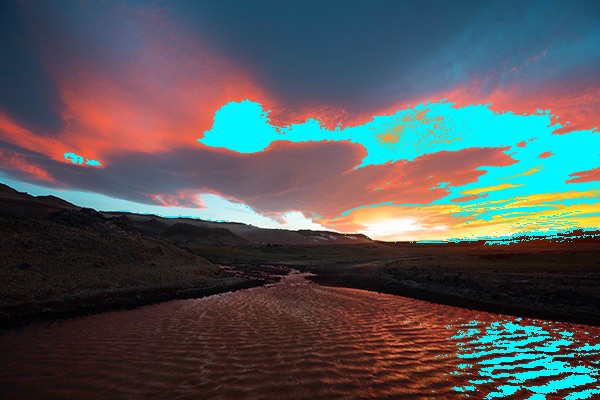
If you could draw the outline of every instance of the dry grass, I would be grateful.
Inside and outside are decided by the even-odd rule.
[[[200,257],[160,240],[142,236],[110,222],[100,221],[101,227],[72,226],[58,221],[43,219],[39,220],[0,220],[0,304],[24,303],[92,290],[109,289],[138,285],[149,285],[207,279],[219,276],[219,269]]]

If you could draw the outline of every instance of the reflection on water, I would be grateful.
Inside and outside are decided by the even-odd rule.
[[[457,356],[465,361],[454,374],[468,377],[468,383],[454,388],[458,391],[469,393],[476,393],[475,397],[490,398],[506,397],[514,395],[518,398],[539,399],[553,398],[586,399],[600,393],[600,388],[598,384],[600,361],[600,342],[596,332],[594,339],[595,344],[586,343],[590,338],[590,327],[582,329],[569,329],[558,324],[516,318],[497,322],[473,321],[457,326],[461,328],[451,339],[457,339]]]
[[[496,315],[479,313],[388,295],[349,289],[320,287],[295,274],[279,284],[200,299],[175,301],[128,311],[113,312],[61,322],[37,324],[0,335],[0,398],[75,398],[280,399],[350,398],[431,399],[499,397],[520,391],[541,398],[569,383],[568,393],[591,396],[598,389],[597,362],[600,342],[598,329],[587,327],[588,333],[560,324],[545,325],[531,320],[503,319]]]

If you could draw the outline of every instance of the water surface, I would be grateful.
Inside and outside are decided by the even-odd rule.
[[[599,393],[600,332],[597,328],[523,319],[469,311],[396,296],[351,289],[325,287],[309,283],[301,275],[293,275],[278,284],[192,300],[179,300],[127,311],[118,311],[52,323],[39,323],[0,335],[0,397],[30,399],[88,398],[261,399],[369,398],[410,399],[488,398],[505,397],[538,399],[565,398],[589,398]]]

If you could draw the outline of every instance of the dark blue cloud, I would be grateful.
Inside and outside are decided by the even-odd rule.
[[[236,63],[253,72],[260,79],[260,84],[290,106],[333,102],[347,106],[349,112],[365,112],[395,102],[420,98],[425,94],[449,89],[458,84],[467,84],[474,79],[483,78],[488,80],[488,89],[517,81],[539,80],[545,83],[584,66],[600,65],[600,47],[590,47],[590,42],[600,35],[600,3],[588,1],[527,2],[517,1],[462,1],[458,2],[442,1],[414,2],[410,1],[265,1],[259,2],[219,1],[221,2],[163,3],[174,18],[184,22]],[[510,74],[514,67],[521,68],[521,75]]]
[[[489,78],[489,85],[500,86],[520,81],[528,84],[535,82],[543,84],[550,82],[560,76],[565,78],[575,70],[589,69],[591,65],[600,66],[600,47],[596,45],[600,40],[600,2],[556,2],[539,1],[535,2],[494,2],[455,39],[446,41],[446,45],[441,51],[431,54],[428,60],[419,67],[419,72],[413,75],[420,84],[422,90],[435,86],[448,86],[459,83],[467,83],[474,78]]]
[[[407,73],[434,52],[441,50],[445,43],[460,34],[483,10],[482,2],[474,1],[452,2],[375,1],[365,2],[339,1],[254,1],[250,2],[221,1],[211,2],[178,3],[171,11],[174,17],[183,21],[209,39],[218,50],[236,59],[236,63],[254,72],[269,91],[289,101],[301,103],[317,100],[323,102],[360,103],[365,93],[383,86],[393,78]]]
[[[27,26],[23,13],[17,3],[3,0],[0,5],[0,108],[21,124],[42,134],[49,134],[58,132],[62,124],[60,112],[62,106],[57,89],[38,53],[33,45],[37,40],[31,26]]]

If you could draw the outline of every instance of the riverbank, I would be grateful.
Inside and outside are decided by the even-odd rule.
[[[374,242],[370,244],[311,246],[274,246],[236,247],[227,249],[211,246],[199,247],[193,250],[212,262],[238,266],[261,264],[285,265],[316,274],[312,281],[325,285],[355,288],[405,296],[437,303],[484,311],[551,320],[600,326],[600,238],[570,242],[545,240],[515,243],[508,245],[489,245],[482,242],[469,242],[434,244]]]
[[[448,254],[436,257],[410,257],[391,261],[380,261],[351,265],[330,266],[326,268],[310,268],[317,275],[307,278],[321,285],[353,288],[403,296],[441,304],[488,312],[555,321],[600,326],[600,301],[597,290],[599,278],[596,252],[560,251],[534,252],[523,251],[515,253],[504,252]]]
[[[0,329],[10,329],[20,327],[36,321],[51,321],[117,310],[130,309],[172,300],[181,299],[199,298],[263,285],[272,282],[272,280],[258,279],[252,279],[241,277],[224,277],[201,281],[150,285],[141,285],[122,288],[80,292],[58,297],[27,303],[0,306]]]
[[[119,309],[128,309],[170,300],[199,297],[262,285],[276,279],[260,273],[237,274],[161,239],[142,235],[117,221],[108,219],[93,210],[60,209],[42,217],[32,218],[4,217],[0,214],[0,318],[0,328],[12,328],[40,320],[53,320]]]

